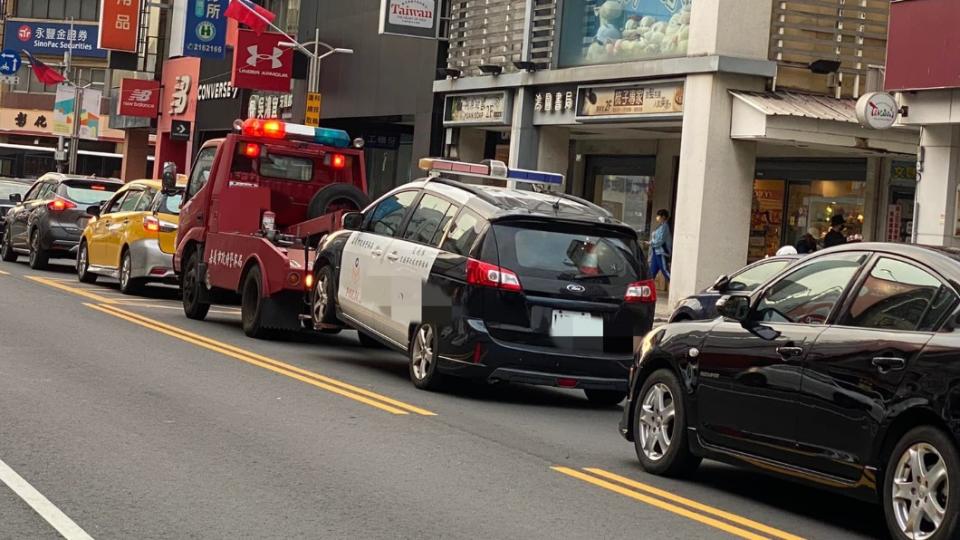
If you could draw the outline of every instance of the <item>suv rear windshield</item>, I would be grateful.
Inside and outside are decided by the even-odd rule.
[[[58,190],[58,194],[73,202],[80,204],[92,205],[101,203],[111,197],[122,185],[114,183],[104,183],[81,181],[69,181],[61,184]]]
[[[598,235],[596,229],[578,226],[557,226],[553,224],[542,224],[504,225],[496,224],[494,229],[501,265],[523,276],[551,279],[570,280],[606,279],[636,281],[642,269],[636,240],[628,236],[604,231]]]

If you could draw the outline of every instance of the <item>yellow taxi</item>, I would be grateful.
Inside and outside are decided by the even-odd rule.
[[[160,180],[136,180],[126,184],[110,199],[101,205],[88,208],[86,212],[93,216],[86,226],[79,244],[76,267],[79,282],[94,283],[100,275],[118,279],[122,293],[134,294],[148,282],[177,282],[172,263],[175,246],[183,188],[179,186],[176,192],[163,193]]]

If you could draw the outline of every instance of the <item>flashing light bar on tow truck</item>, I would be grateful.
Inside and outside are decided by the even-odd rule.
[[[552,185],[563,185],[564,175],[556,173],[508,168],[502,161],[494,160],[487,160],[481,163],[472,163],[434,158],[422,158],[419,162],[420,169],[438,175],[445,172],[459,175],[487,177],[528,183]]]
[[[347,148],[351,146],[358,148],[363,148],[363,139],[358,138],[352,141],[346,131],[331,128],[315,127],[290,123],[274,119],[260,119],[253,118],[242,121],[238,120],[234,122],[234,128],[245,136],[308,141],[336,148]]]

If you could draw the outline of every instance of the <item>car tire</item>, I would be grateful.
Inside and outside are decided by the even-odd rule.
[[[378,340],[362,331],[358,330],[357,332],[359,341],[361,346],[365,348],[374,349],[385,349],[386,347]]]
[[[249,337],[257,339],[267,339],[271,333],[265,324],[263,312],[264,308],[262,273],[258,266],[253,266],[246,275],[243,281],[241,292],[241,320],[244,333]]]
[[[13,250],[12,235],[9,225],[5,230],[2,240],[2,245],[0,245],[0,258],[5,262],[15,262],[18,258],[18,254]]]
[[[312,309],[311,314],[315,323],[324,324],[338,324],[336,312],[334,281],[333,270],[331,266],[327,265],[320,268],[315,277],[315,286],[312,299]]]
[[[626,398],[627,392],[625,391],[594,389],[584,389],[585,396],[591,404],[602,407],[611,407],[619,404]]]
[[[121,293],[128,295],[133,295],[141,292],[144,284],[144,280],[139,278],[132,278],[132,258],[129,251],[125,249],[121,257],[120,271],[119,280]]]
[[[692,473],[698,466],[701,459],[690,452],[686,419],[686,397],[675,374],[667,369],[660,369],[652,373],[643,384],[634,403],[633,421],[635,450],[644,469],[651,474],[666,476],[682,476]]]
[[[920,534],[913,534],[912,538],[922,537],[928,540],[943,540],[956,538],[960,529],[960,454],[950,437],[941,430],[931,426],[920,426],[906,433],[898,442],[890,454],[885,468],[881,496],[884,508],[884,517],[892,539],[908,540],[907,530],[915,532],[919,530]],[[916,475],[915,467],[923,470],[920,475]]]
[[[202,276],[200,276],[199,259],[199,252],[196,249],[189,254],[184,265],[184,274],[181,280],[181,296],[183,308],[186,317],[195,320],[204,320],[210,310],[210,304],[200,300],[202,293]]]
[[[408,348],[409,364],[409,372],[411,380],[416,387],[423,390],[435,391],[441,389],[445,381],[443,374],[438,371],[439,356],[437,332],[433,326],[425,323],[418,326],[414,331]]]
[[[34,229],[30,235],[29,258],[29,267],[35,270],[42,270],[47,268],[49,261],[49,255],[41,246],[41,237],[39,229]]]
[[[80,248],[79,246],[76,266],[78,281],[82,283],[92,284],[96,282],[98,277],[97,275],[89,271],[89,249],[86,241],[81,241]]]

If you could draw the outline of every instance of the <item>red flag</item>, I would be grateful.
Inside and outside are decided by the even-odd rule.
[[[34,73],[38,81],[47,85],[51,85],[60,83],[66,81],[65,77],[55,69],[48,66],[42,62],[35,59],[27,50],[22,50],[29,60]]]
[[[231,0],[229,5],[225,12],[225,16],[236,20],[248,26],[259,35],[264,33],[277,16],[274,13],[248,0]]]

